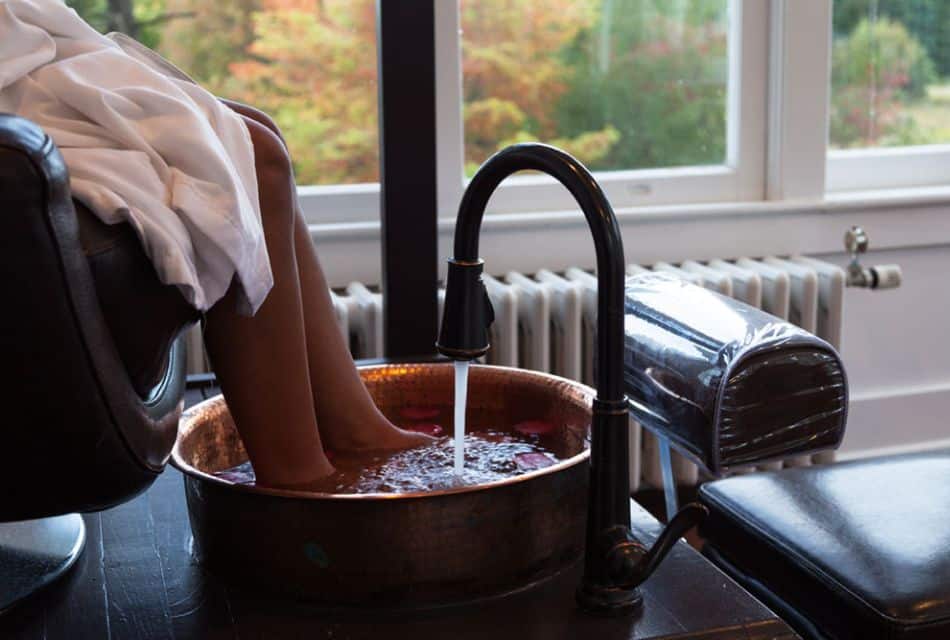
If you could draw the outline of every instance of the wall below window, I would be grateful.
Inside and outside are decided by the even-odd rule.
[[[842,450],[843,455],[862,455],[878,449],[926,446],[950,440],[950,342],[947,338],[950,324],[950,245],[879,251],[869,256],[869,262],[901,264],[905,281],[899,289],[884,291],[848,289],[845,296],[842,354],[848,372],[851,390],[851,403],[847,434]],[[820,256],[841,265],[847,264],[847,256],[840,254]]]
[[[648,264],[663,261],[801,254],[816,256],[844,266],[849,261],[843,250],[843,234],[850,225],[863,225],[871,238],[871,251],[864,259],[867,264],[900,263],[905,281],[900,289],[883,291],[851,289],[846,292],[842,353],[849,375],[852,398],[847,436],[841,454],[848,458],[892,450],[950,445],[950,321],[950,198],[945,191],[916,192],[913,197],[877,196],[837,198],[826,203],[760,203],[617,211],[623,230],[627,263]],[[488,273],[503,274],[509,270],[563,269],[569,266],[594,267],[594,254],[583,217],[577,212],[492,216],[484,221],[480,246]],[[379,227],[375,222],[313,227],[314,239],[332,286],[342,286],[353,280],[379,283]],[[454,220],[440,220],[440,253],[443,259],[450,255]]]

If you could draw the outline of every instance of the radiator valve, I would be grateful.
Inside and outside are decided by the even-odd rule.
[[[869,239],[867,234],[860,226],[853,226],[845,233],[844,240],[845,247],[851,257],[847,272],[846,286],[876,289],[890,289],[899,287],[902,280],[902,274],[900,266],[895,264],[883,265],[877,265],[869,267],[862,266],[860,262],[860,255],[867,252],[869,245]]]

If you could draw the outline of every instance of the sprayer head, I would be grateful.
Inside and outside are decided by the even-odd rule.
[[[488,330],[494,319],[494,312],[481,276],[484,264],[482,260],[468,261],[449,259],[444,310],[440,334],[435,348],[442,354],[456,360],[472,360],[485,354],[490,347]]]

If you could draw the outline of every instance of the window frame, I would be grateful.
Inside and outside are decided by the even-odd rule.
[[[850,192],[892,190],[944,186],[950,183],[950,143],[887,147],[871,147],[848,149],[832,149],[826,137],[825,171],[828,196]],[[830,34],[827,42],[830,73],[833,38]],[[820,0],[829,5],[829,33],[832,28],[831,0]],[[830,105],[831,95],[830,74],[826,99]]]
[[[727,154],[724,165],[604,172],[595,173],[617,212],[657,207],[674,211],[704,205],[774,201],[819,203],[835,197],[890,190],[896,191],[950,184],[950,144],[846,150],[828,149],[832,32],[832,0],[802,2],[795,0],[730,0],[730,19]],[[465,187],[460,8],[457,1],[435,1],[436,101],[439,218],[452,219]],[[306,185],[297,188],[307,224],[329,230],[344,225],[379,225],[379,184]],[[514,176],[501,185],[489,204],[487,215],[525,215],[538,222],[540,214],[573,210],[575,206],[566,191],[546,176]]]
[[[727,148],[725,162],[719,165],[599,172],[595,174],[615,208],[680,204],[756,201],[764,197],[768,60],[768,6],[760,0],[729,0],[730,26],[728,51],[729,63],[727,98]],[[437,65],[437,152],[439,160],[439,217],[452,217],[468,180],[464,174],[464,134],[462,114],[462,80],[460,6],[457,1],[435,2],[436,20],[435,42]],[[320,225],[378,222],[379,183],[332,185],[301,185],[297,190],[307,224]],[[570,209],[575,206],[567,192],[547,176],[515,176],[504,182],[493,197],[486,214],[531,213]]]
[[[615,209],[644,206],[761,200],[764,192],[764,161],[766,140],[767,54],[768,39],[766,33],[768,6],[760,0],[729,0],[727,115],[727,144],[726,157],[721,165],[594,172]],[[544,176],[513,176],[499,186],[486,211],[485,215],[558,211],[576,208],[571,196],[551,178]],[[446,98],[443,104],[445,120],[451,119],[451,131],[462,131],[461,35],[457,38],[436,39],[439,59],[454,59],[459,81],[451,84],[452,100]],[[440,167],[445,167],[446,193],[460,193],[469,180],[464,176],[464,143],[460,136],[453,136],[452,140],[459,148],[445,146],[445,158],[440,157]],[[444,33],[461,34],[459,4],[455,2],[439,3],[446,24],[454,25]]]
[[[878,147],[842,150],[828,149],[826,169],[828,192],[832,194],[846,192],[872,190],[901,189],[937,186],[950,184],[950,144],[931,144],[927,145],[888,147]]]

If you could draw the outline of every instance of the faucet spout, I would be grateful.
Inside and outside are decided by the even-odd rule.
[[[613,210],[598,183],[584,166],[570,155],[554,147],[536,143],[525,143],[510,146],[495,154],[484,163],[473,178],[463,196],[459,209],[455,233],[453,262],[462,264],[481,263],[478,254],[481,222],[489,199],[499,184],[511,174],[524,170],[540,171],[557,179],[574,197],[586,217],[595,245],[598,282],[598,309],[596,371],[598,398],[605,401],[623,401],[622,384],[623,322],[623,285],[625,273],[625,263],[621,234]],[[446,309],[450,302],[448,298],[451,283],[447,283]]]
[[[536,170],[556,178],[574,197],[585,216],[595,245],[598,287],[595,371],[597,394],[593,403],[590,450],[590,481],[586,538],[584,576],[576,597],[583,609],[606,614],[637,610],[643,601],[630,570],[617,571],[616,544],[605,549],[603,539],[621,532],[623,540],[629,539],[630,517],[628,429],[627,404],[623,389],[625,256],[619,226],[611,206],[596,180],[578,160],[556,148],[534,142],[509,146],[489,158],[476,173],[465,192],[459,208],[454,241],[454,255],[449,264],[444,315],[437,347],[440,353],[454,359],[472,359],[488,350],[487,330],[493,316],[481,279],[482,263],[477,253],[481,222],[490,196],[503,180],[519,170]],[[653,560],[638,569],[645,579],[679,535],[662,537],[656,553],[645,554]],[[619,560],[624,567],[630,561],[629,544]],[[678,519],[679,524],[694,522],[693,515]]]

